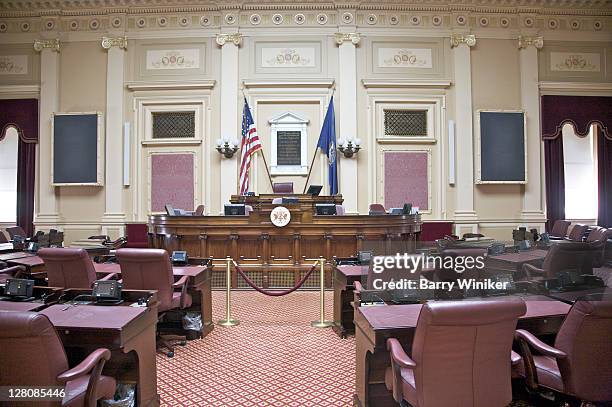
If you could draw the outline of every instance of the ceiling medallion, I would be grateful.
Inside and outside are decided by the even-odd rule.
[[[349,24],[353,22],[354,18],[352,13],[348,12],[344,12],[342,15],[342,20],[345,24]]]
[[[316,18],[318,24],[323,25],[327,23],[328,21],[328,17],[326,14],[322,13],[320,14],[318,14]]]
[[[557,29],[559,26],[559,21],[555,19],[550,19],[548,22],[548,27],[551,29]]]
[[[306,20],[305,15],[300,13],[301,14],[297,14],[294,16],[294,20],[296,24],[300,25],[304,24]]]
[[[113,19],[112,17],[111,23],[112,27],[117,28],[119,28],[122,24],[122,19],[119,17],[114,17]]]
[[[211,24],[211,20],[210,17],[205,15],[200,18],[200,25],[203,26],[209,26]]]
[[[378,18],[377,16],[373,14],[369,14],[366,18],[366,20],[367,24],[372,25],[373,25],[377,23]]]
[[[78,21],[76,20],[72,20],[69,24],[69,28],[74,31],[78,29],[79,27]]]
[[[23,22],[21,25],[21,30],[24,32],[26,32],[30,30],[30,24],[27,22]]]
[[[466,16],[460,15],[456,17],[456,21],[458,25],[465,25],[467,22],[467,18],[465,17]]]
[[[437,15],[432,17],[432,24],[435,26],[440,26],[442,23],[442,17]]]
[[[279,25],[282,24],[283,20],[283,16],[280,14],[274,14],[272,17],[272,21],[275,25]]]
[[[506,17],[502,17],[500,20],[500,26],[505,28],[509,26],[510,22],[508,18]]]
[[[524,20],[524,25],[527,27],[532,27],[534,23],[534,22],[533,18],[529,17],[526,17]]]
[[[251,24],[254,25],[259,25],[261,22],[261,16],[258,14],[252,14],[249,19]]]
[[[47,20],[45,23],[45,29],[48,30],[53,30],[53,29],[55,26],[55,21],[51,20]]]
[[[230,13],[225,16],[225,21],[226,23],[231,25],[235,23],[236,22],[236,18],[234,14],[233,14]]]
[[[486,17],[481,17],[479,20],[479,22],[480,26],[485,27],[487,27],[489,24],[489,19]]]
[[[603,25],[601,21],[597,20],[598,21],[595,21],[593,25],[594,29],[598,31],[602,29]]]
[[[191,20],[189,17],[185,16],[181,17],[178,20],[179,25],[183,27],[187,27],[190,24]]]
[[[137,19],[136,22],[137,27],[142,28],[146,26],[146,19],[142,17],[141,17]]]
[[[399,16],[395,15],[391,15],[389,18],[389,23],[392,25],[397,25],[399,22]]]
[[[159,26],[162,27],[163,27],[167,26],[168,20],[166,17],[159,17],[157,21]]]
[[[95,30],[97,30],[98,29],[100,25],[99,20],[95,19],[92,19],[89,23],[89,25],[90,29]]]

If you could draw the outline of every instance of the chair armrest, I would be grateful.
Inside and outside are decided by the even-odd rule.
[[[177,282],[173,283],[172,287],[175,289],[178,288],[185,286],[189,277],[185,275],[181,277]]]
[[[553,347],[548,345],[541,341],[536,337],[528,331],[519,329],[515,333],[515,337],[517,340],[526,342],[531,347],[543,355],[555,357],[557,359],[563,359],[567,357],[566,353]]]
[[[416,367],[416,364],[405,352],[399,341],[395,338],[389,338],[387,341],[387,349],[390,353],[392,364],[396,364],[400,367],[404,368],[413,369]]]
[[[543,276],[546,272],[542,269],[538,268],[531,264],[527,263],[522,265],[522,270],[530,277],[535,275],[538,276]]]
[[[62,373],[57,378],[57,380],[63,383],[76,379],[85,375],[89,373],[93,369],[101,362],[103,363],[110,359],[111,354],[109,349],[104,348],[99,348],[94,351],[87,356],[83,361],[73,368]]]
[[[102,281],[107,281],[113,279],[114,279],[119,276],[119,273],[111,273],[107,274],[103,277],[98,280]]]
[[[511,364],[512,366],[516,366],[520,364],[522,360],[522,357],[516,352],[512,350],[511,351]]]
[[[3,269],[0,270],[0,274],[9,274],[15,278],[18,278],[21,273],[26,271],[26,268],[23,266],[14,266]]]

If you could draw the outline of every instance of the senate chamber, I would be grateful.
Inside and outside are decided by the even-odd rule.
[[[376,407],[612,407],[612,0],[154,0],[0,0],[0,406]]]

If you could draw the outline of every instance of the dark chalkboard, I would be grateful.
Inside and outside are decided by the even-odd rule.
[[[508,111],[479,111],[479,121],[480,135],[478,143],[478,154],[477,183],[512,183],[521,184],[527,182],[526,175],[525,117],[524,112]]]
[[[301,131],[277,131],[277,165],[301,165]]]
[[[98,133],[100,116],[95,113],[86,113],[82,114],[55,114],[53,120],[53,185],[102,185],[102,173],[101,150],[102,146],[99,142],[100,137]]]

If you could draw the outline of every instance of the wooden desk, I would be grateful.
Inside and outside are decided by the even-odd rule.
[[[0,253],[9,253],[15,251],[13,244],[14,243],[1,243],[0,246]]]
[[[7,263],[11,266],[24,266],[27,272],[31,274],[44,272],[44,261],[39,256],[35,255],[29,255],[27,256],[21,257],[8,260]]]
[[[334,267],[333,273],[334,303],[334,324],[333,329],[337,334],[343,338],[350,334],[354,334],[355,330],[355,326],[353,321],[354,311],[352,306],[354,287],[354,283],[367,275],[368,270],[368,266],[356,265],[342,265]]]
[[[557,292],[550,291],[547,296],[553,299],[564,302],[569,304],[573,304],[577,300],[582,297],[587,296],[591,296],[590,300],[598,301],[599,300],[612,300],[612,288],[606,287],[597,287],[593,288],[573,291]]]
[[[506,253],[499,255],[485,257],[485,269],[493,274],[502,273],[521,273],[523,264],[531,264],[535,266],[540,267],[548,252],[547,250],[537,249],[528,250],[516,253]]]
[[[408,305],[394,305],[363,307],[358,307],[355,311],[356,339],[356,393],[354,399],[355,405],[364,407],[397,406],[390,393],[386,388],[384,382],[385,369],[390,365],[389,353],[386,349],[386,342],[388,338],[393,337],[398,339],[406,351],[410,354],[415,329],[422,304],[410,304]],[[526,329],[537,335],[553,334],[557,332],[570,307],[568,304],[539,297],[530,297],[537,300],[526,300],[527,310],[526,314],[520,318],[517,324],[517,328]],[[504,297],[496,297],[495,301],[504,300]]]
[[[18,259],[28,257],[34,256],[35,254],[27,252],[21,251],[17,251],[19,252],[14,252],[2,254],[0,254],[0,261],[2,261],[6,262],[10,260]]]
[[[149,233],[151,246],[169,251],[186,250],[190,258],[205,258],[224,259],[229,256],[236,260],[246,272],[261,273],[254,277],[262,282],[263,288],[293,286],[312,265],[312,260],[322,256],[331,262],[332,257],[351,257],[361,250],[365,241],[383,242],[391,248],[396,242],[403,247],[402,251],[415,252],[422,221],[419,215],[375,215],[318,216],[314,213],[312,205],[316,200],[327,201],[338,197],[310,197],[311,201],[284,205],[290,210],[291,220],[287,226],[280,228],[273,225],[270,220],[270,212],[277,206],[261,199],[257,203],[249,201],[259,197],[242,197],[255,208],[248,216],[178,216],[154,215],[149,217]],[[232,287],[238,287],[238,278],[233,271]],[[331,277],[327,282],[331,287]],[[220,268],[219,273],[225,272]]]
[[[136,383],[137,406],[159,406],[159,397],[157,393],[156,356],[156,343],[157,303],[148,307],[76,305],[60,304],[51,306],[39,312],[48,317],[57,330],[71,361],[78,360],[97,348],[104,347],[110,349],[112,353],[111,359],[105,365],[103,374],[115,377],[118,381]]]
[[[48,306],[43,302],[19,302],[4,300],[0,300],[0,311],[20,311],[24,312],[33,311],[38,311]]]
[[[195,335],[191,335],[187,332],[188,339],[195,339],[195,337],[203,337],[213,330],[214,326],[212,318],[212,294],[211,290],[212,266],[191,266],[177,266],[173,267],[173,272],[174,276],[179,278],[186,275],[189,276],[187,284],[188,293],[192,296],[192,304],[190,308],[181,311],[197,312],[201,314],[202,324],[202,329],[200,333]],[[116,273],[121,274],[121,269],[119,263],[93,263],[97,273]]]

